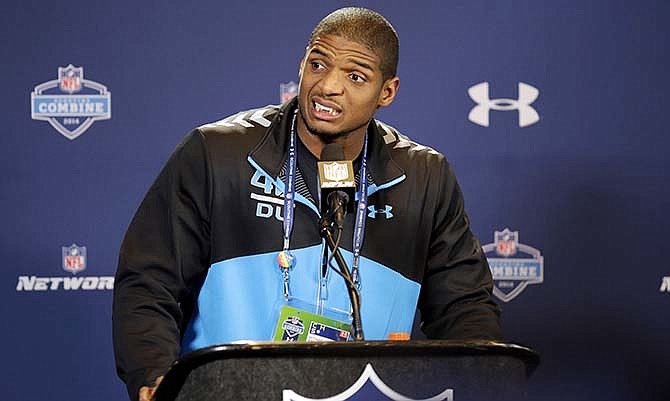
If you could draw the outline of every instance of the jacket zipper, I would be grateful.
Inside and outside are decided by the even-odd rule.
[[[327,287],[329,275],[329,270],[326,265],[325,273],[323,270],[323,266],[326,260],[327,255],[325,252],[325,241],[326,240],[322,239],[320,255],[320,260],[318,272],[319,281],[319,285],[317,293],[316,313],[322,315],[325,307],[326,302],[328,298],[328,289]]]

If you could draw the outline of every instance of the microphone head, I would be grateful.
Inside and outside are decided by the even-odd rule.
[[[342,146],[336,143],[329,143],[324,146],[321,153],[320,161],[341,161],[345,160],[344,152]]]
[[[321,211],[324,213],[334,210],[334,201],[336,199],[343,204],[348,212],[353,212],[355,195],[355,179],[352,160],[345,160],[343,148],[340,144],[330,143],[323,147],[321,157],[318,163],[321,206]]]

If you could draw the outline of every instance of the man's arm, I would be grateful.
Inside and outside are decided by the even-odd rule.
[[[198,131],[193,131],[176,149],[146,195],[127,231],[119,255],[119,264],[115,280],[113,311],[113,338],[118,375],[125,381],[132,400],[137,400],[141,386],[153,386],[156,379],[163,375],[180,353],[181,330],[183,317],[180,303],[195,292],[194,285],[209,266],[209,220],[211,189],[209,162],[204,144],[204,139]]]
[[[502,337],[499,320],[500,308],[491,298],[492,288],[492,276],[484,254],[479,243],[470,230],[468,217],[465,212],[462,194],[450,165],[444,159],[439,178],[438,206],[434,217],[429,256],[420,296],[419,303],[422,319],[422,330],[429,338],[450,339],[498,339]]]

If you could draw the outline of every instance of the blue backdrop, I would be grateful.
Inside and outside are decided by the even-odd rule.
[[[474,230],[482,244],[491,244],[491,259],[540,258],[521,251],[534,247],[544,259],[533,283],[502,304],[506,338],[534,346],[542,355],[542,363],[530,382],[532,400],[667,400],[669,396],[670,269],[664,261],[670,202],[667,122],[670,61],[668,50],[670,4],[661,0],[453,1],[362,1],[356,4],[379,10],[394,24],[401,38],[400,91],[394,104],[377,115],[409,136],[446,154],[457,172]],[[1,237],[0,303],[5,322],[0,382],[2,400],[124,400],[125,387],[115,376],[111,340],[111,284],[122,236],[143,195],[176,144],[193,127],[250,108],[279,102],[279,84],[297,81],[298,65],[311,29],[327,13],[349,2],[200,1],[169,4],[161,1],[59,2],[42,1],[4,2],[0,7],[2,133],[0,137]],[[507,276],[503,268],[495,281],[501,295],[523,287],[528,278]],[[521,117],[531,119],[536,110],[538,121],[520,128]],[[493,237],[508,227],[508,236]]]

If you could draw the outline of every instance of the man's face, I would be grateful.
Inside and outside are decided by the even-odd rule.
[[[301,64],[298,100],[302,122],[310,132],[326,141],[352,134],[364,133],[370,120],[378,108],[391,104],[398,87],[398,77],[384,81],[380,67],[380,58],[367,47],[339,36],[326,35],[316,39],[309,48]]]

